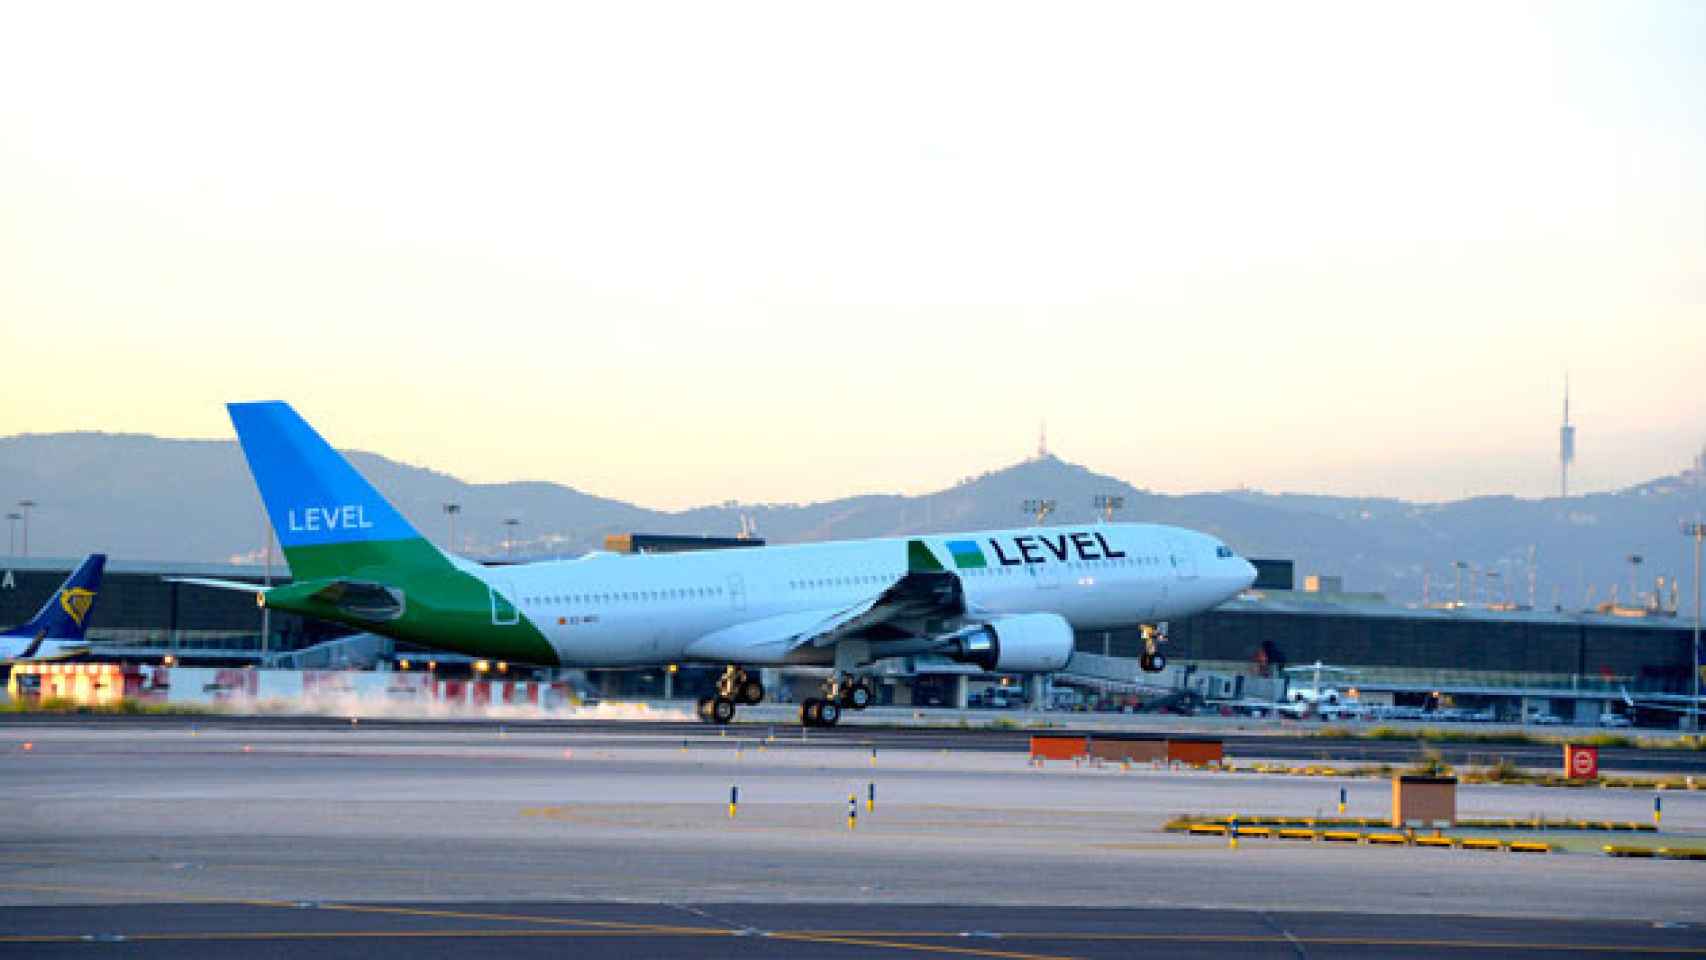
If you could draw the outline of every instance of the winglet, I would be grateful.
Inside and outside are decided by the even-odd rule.
[[[934,555],[927,545],[921,540],[916,539],[908,541],[908,566],[909,572],[918,573],[927,573],[944,572],[945,568]]]

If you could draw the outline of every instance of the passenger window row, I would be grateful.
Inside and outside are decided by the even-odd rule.
[[[893,575],[888,576],[869,574],[852,576],[793,580],[789,581],[789,589],[816,589],[840,586],[863,586],[890,585],[899,578]]]
[[[1162,561],[1159,556],[1141,556],[1122,558],[1106,558],[1090,561],[1071,561],[1060,565],[1073,569],[1103,569],[1111,566],[1130,567],[1159,565]],[[1014,571],[1025,569],[1026,565],[1004,565],[982,569],[964,569],[956,571],[963,576],[980,577],[1011,575]]]
[[[726,592],[720,587],[694,587],[660,590],[638,591],[619,591],[566,595],[541,595],[524,598],[524,602],[539,605],[560,605],[571,604],[580,605],[654,601],[676,599],[700,599],[721,596]]]

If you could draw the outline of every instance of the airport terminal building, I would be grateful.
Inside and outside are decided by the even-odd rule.
[[[1256,589],[1203,615],[1171,624],[1170,669],[1159,677],[1163,685],[1190,688],[1211,703],[1277,695],[1286,668],[1321,663],[1352,671],[1336,682],[1356,691],[1363,703],[1435,706],[1443,702],[1517,719],[1538,710],[1590,724],[1605,710],[1631,714],[1646,725],[1675,727],[1676,714],[1664,712],[1685,705],[1691,684],[1692,624],[1673,617],[1629,618],[1589,613],[1406,608],[1368,597],[1290,590],[1289,575],[1266,570]],[[428,662],[450,674],[470,669],[468,659],[384,643],[338,642],[348,629],[275,611],[262,613],[249,595],[176,582],[175,577],[202,577],[263,583],[266,573],[253,566],[130,563],[111,561],[89,628],[93,659],[157,663],[168,657],[185,664],[321,667],[376,665],[385,670]],[[10,558],[0,568],[0,626],[26,622],[56,589],[76,560]],[[591,684],[614,695],[693,695],[715,670],[686,670],[668,679],[657,670],[607,671]],[[971,668],[919,658],[883,675],[885,699],[913,703],[913,686],[964,675]],[[1080,633],[1077,645],[1085,663],[1129,665],[1143,643],[1134,629]],[[1119,671],[1077,669],[1077,658],[1060,681],[1120,692]],[[1124,676],[1153,680],[1126,668]]]

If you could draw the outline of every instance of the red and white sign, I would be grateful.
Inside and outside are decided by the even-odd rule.
[[[1598,779],[1598,747],[1564,744],[1564,773],[1568,779]]]

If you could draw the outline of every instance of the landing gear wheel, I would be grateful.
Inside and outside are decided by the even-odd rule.
[[[841,714],[841,706],[833,701],[822,701],[818,710],[818,725],[824,727],[833,727],[837,725]]]
[[[700,721],[705,723],[709,723],[713,722],[712,715],[712,708],[713,698],[709,697],[701,697],[697,702],[697,714]]]
[[[869,707],[874,701],[874,692],[870,684],[863,680],[858,680],[849,686],[842,701],[845,706],[856,711],[862,711]]]
[[[736,712],[736,704],[728,698],[719,696],[710,701],[710,722],[717,725],[726,725],[732,721]]]
[[[821,713],[824,702],[816,698],[808,698],[801,703],[800,712],[800,721],[803,726],[810,727],[820,726],[821,721]]]
[[[1144,672],[1157,673],[1165,669],[1166,665],[1166,656],[1159,652],[1143,653],[1140,659],[1140,667]]]
[[[749,705],[754,705],[762,702],[765,692],[763,684],[757,678],[749,678],[739,685],[738,703]]]

